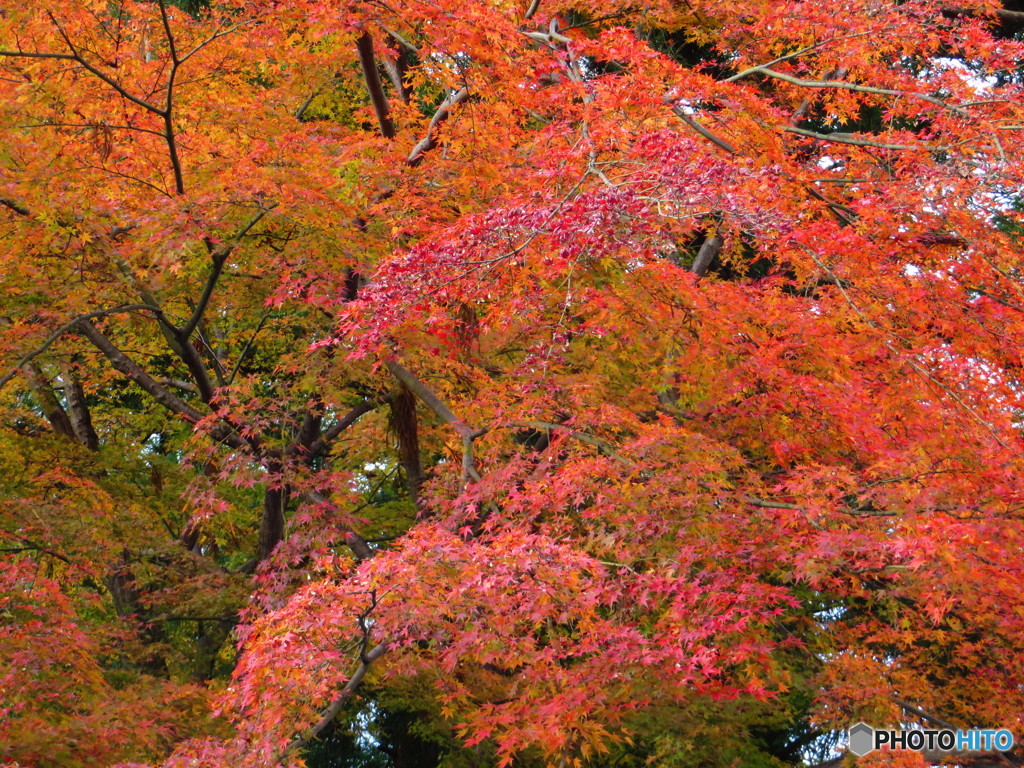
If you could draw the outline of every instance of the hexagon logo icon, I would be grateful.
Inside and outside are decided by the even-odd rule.
[[[873,751],[874,747],[873,731],[872,727],[862,722],[858,722],[849,728],[848,733],[849,748],[852,753],[858,756],[863,756]]]

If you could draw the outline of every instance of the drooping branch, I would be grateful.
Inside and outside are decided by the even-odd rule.
[[[387,643],[382,643],[363,654],[359,665],[347,683],[326,708],[317,722],[290,743],[286,751],[301,749],[318,736],[335,718],[341,710],[345,703],[358,687],[368,672],[372,664],[387,652],[388,648]]]
[[[317,722],[290,742],[278,759],[291,752],[302,748],[319,735],[336,717],[344,704],[364,679],[372,664],[385,654],[390,647],[385,639],[370,650],[369,646],[371,627],[368,618],[377,605],[378,599],[375,592],[371,592],[371,601],[369,606],[356,618],[362,635],[360,641],[360,664],[346,683],[323,712]]]
[[[373,42],[369,32],[364,32],[357,41],[358,54],[365,82],[377,119],[381,133],[384,138],[391,139],[395,137],[395,129],[389,115],[389,109],[377,68],[373,47]]]

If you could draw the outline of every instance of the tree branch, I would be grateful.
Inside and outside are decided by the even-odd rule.
[[[451,425],[460,436],[474,438],[484,433],[475,430],[459,418],[422,382],[412,373],[395,361],[390,360],[385,363],[388,370],[419,398],[445,423]]]
[[[802,87],[825,89],[838,89],[856,92],[899,97],[916,98],[951,111],[964,117],[968,114],[967,110],[961,107],[948,104],[940,99],[923,94],[862,85],[836,80],[809,80],[796,77],[770,69],[766,66],[752,68],[745,71],[743,75],[760,74]],[[734,76],[730,81],[738,79]]]
[[[171,322],[160,306],[156,297],[136,277],[130,266],[120,259],[114,259],[123,276],[130,282],[141,298],[151,309],[158,322],[160,330],[169,347],[188,368],[196,385],[198,393],[206,403],[211,403],[214,395],[214,388],[206,368],[199,354],[182,330]]]
[[[203,414],[190,406],[162,386],[118,348],[88,319],[79,319],[76,325],[90,342],[108,359],[115,369],[127,376],[152,396],[163,406],[194,424],[203,419]]]
[[[152,113],[164,117],[164,110],[146,101],[131,94],[118,82],[85,60],[52,13],[48,11],[47,15],[71,52],[71,55],[40,55],[41,58],[58,58],[71,59],[115,90],[123,98]],[[2,55],[24,55],[6,52]]]
[[[712,262],[721,250],[724,241],[720,235],[716,234],[707,238],[702,244],[692,265],[690,271],[699,277],[701,277],[706,273]]]
[[[166,89],[167,89],[165,105],[162,116],[164,124],[164,137],[166,142],[177,194],[182,195],[185,191],[182,168],[178,152],[173,124],[173,93],[177,72],[181,62],[178,55],[174,37],[171,30],[166,5],[166,0],[158,0],[162,24],[168,44],[171,62]]]
[[[383,642],[372,649],[362,654],[359,666],[344,687],[335,697],[327,708],[322,712],[319,720],[312,726],[291,742],[286,749],[286,753],[303,747],[318,736],[335,718],[341,710],[344,704],[360,684],[369,670],[372,664],[387,652],[388,648],[387,643]]]
[[[395,60],[383,59],[382,64],[384,69],[392,83],[395,90],[396,94],[403,104],[409,104],[411,92],[405,81],[406,64],[404,56],[399,52],[398,56]]]
[[[235,234],[231,241],[222,245],[211,252],[211,271],[204,286],[202,293],[189,319],[180,331],[185,339],[189,338],[201,321],[211,298],[215,287],[229,256],[245,235],[277,205],[271,205],[260,210]]]
[[[383,399],[379,401],[366,400],[356,405],[344,416],[333,424],[310,444],[306,456],[311,459],[318,457],[326,453],[332,443],[342,432],[350,427],[361,417],[387,400]]]
[[[982,10],[961,7],[959,6],[950,6],[943,9],[942,13],[947,16],[951,17],[960,16],[971,17],[992,14],[1004,24],[1009,27],[1015,30],[1020,29],[1024,29],[1024,11],[1017,11],[1004,9]]]
[[[685,123],[702,136],[730,154],[737,154],[738,150],[729,142],[713,133],[698,122],[685,112],[683,107],[676,105],[672,107],[674,114],[681,118]]]
[[[395,130],[389,115],[389,109],[378,72],[373,50],[373,42],[369,32],[364,32],[357,41],[357,48],[364,79],[378,122],[382,136],[387,139],[395,138]]]
[[[911,145],[890,144],[867,139],[856,138],[852,134],[840,132],[825,134],[790,126],[780,126],[779,130],[819,140],[845,144],[891,150],[911,150],[924,148]]]
[[[94,311],[77,316],[54,331],[35,349],[22,357],[0,380],[0,390],[4,387],[18,372],[25,364],[48,350],[50,346],[66,332],[76,327],[82,322],[131,311],[139,311],[160,312],[149,304],[131,304],[103,310]]]
[[[427,153],[436,146],[436,130],[439,124],[449,117],[452,108],[466,100],[469,95],[468,89],[462,88],[443,101],[431,119],[425,136],[413,149],[407,159],[407,164],[414,167],[419,164]]]
[[[62,54],[43,52],[28,52],[22,51],[0,50],[0,57],[21,58],[33,58],[50,59],[78,61],[78,57],[71,54]]]
[[[930,715],[914,705],[898,697],[893,697],[893,701],[899,706],[908,712],[917,716],[926,721],[945,729],[956,730],[955,726],[948,722],[934,716]]]
[[[194,425],[198,423],[204,416],[168,390],[154,379],[117,347],[88,320],[78,320],[78,326],[82,332],[110,362],[115,369],[127,376],[153,397],[157,402],[172,412],[181,416]],[[211,438],[237,449],[244,449],[259,452],[261,448],[259,437],[244,438],[229,424],[221,424],[208,431]]]
[[[49,380],[33,362],[26,362],[21,367],[22,372],[37,403],[55,433],[75,439],[76,435],[70,418],[52,391]]]
[[[88,449],[94,451],[99,448],[99,438],[94,429],[82,385],[72,365],[68,363],[64,367],[62,378],[64,384],[63,389],[68,412],[75,437]]]
[[[23,206],[14,201],[7,198],[0,197],[0,205],[22,216],[27,217],[31,215],[31,211]]]

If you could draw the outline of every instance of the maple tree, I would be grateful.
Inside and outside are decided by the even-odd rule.
[[[107,765],[127,760],[165,766],[390,765],[780,765],[833,760],[837,734],[852,721],[1017,729],[1024,718],[1020,351],[1024,346],[1024,284],[1021,279],[1022,10],[989,2],[717,0],[341,3],[324,0],[82,0],[0,7],[0,167],[2,422],[0,433],[0,759],[16,766]],[[957,755],[958,764],[995,760],[992,755]]]

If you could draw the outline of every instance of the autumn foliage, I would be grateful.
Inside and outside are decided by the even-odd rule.
[[[57,0],[0,5],[0,763],[36,768],[127,763],[170,766],[781,766],[835,759],[849,723],[1008,728],[1024,739],[1024,388],[1022,11],[987,0],[810,2],[758,0],[332,2],[328,0]],[[958,764],[1020,764],[1017,754],[952,757]]]

